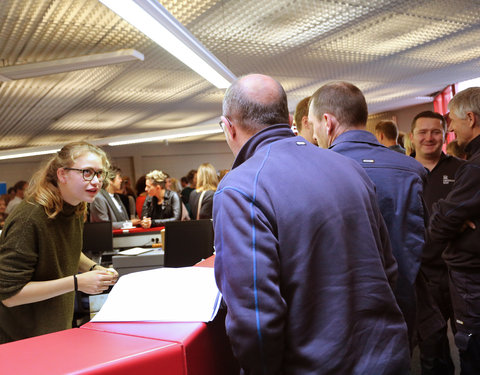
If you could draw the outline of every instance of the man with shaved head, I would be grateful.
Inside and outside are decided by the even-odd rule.
[[[213,212],[216,251],[215,274],[217,283],[227,306],[226,328],[233,350],[245,374],[407,374],[409,367],[407,329],[391,288],[396,275],[396,264],[392,256],[387,231],[376,202],[374,187],[361,167],[351,160],[328,150],[323,150],[294,135],[290,129],[286,94],[280,84],[269,76],[254,74],[238,78],[225,93],[221,123],[228,145],[236,157],[231,171],[222,180],[214,197]]]

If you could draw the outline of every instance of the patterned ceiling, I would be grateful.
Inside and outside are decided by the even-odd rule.
[[[291,111],[302,98],[311,94],[324,83],[334,80],[348,80],[359,86],[365,93],[371,114],[431,101],[429,96],[450,84],[480,76],[480,1],[454,0],[241,0],[169,0],[161,2],[199,41],[237,76],[252,72],[268,74],[279,80],[286,89]],[[96,0],[2,0],[0,10],[0,66],[8,66],[133,48],[145,55],[144,60],[34,78],[0,83],[0,150],[57,145],[80,139],[101,142],[120,135],[130,136],[162,130],[186,127],[218,121],[223,93],[162,49]],[[223,135],[212,135],[201,139],[223,139]]]

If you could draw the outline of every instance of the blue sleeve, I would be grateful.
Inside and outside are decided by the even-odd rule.
[[[237,189],[226,187],[215,193],[213,208],[214,212],[215,244],[216,251],[215,272],[217,284],[222,293],[227,306],[226,328],[234,353],[243,369],[249,374],[276,374],[282,371],[285,323],[287,310],[286,303],[281,295],[280,266],[278,254],[278,241],[273,232],[272,225],[250,196]]]

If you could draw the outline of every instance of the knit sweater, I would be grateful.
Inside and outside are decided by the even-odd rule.
[[[35,203],[23,201],[12,214],[8,217],[0,238],[0,302],[8,298],[16,294],[30,281],[44,281],[58,279],[77,273],[82,245],[83,219],[74,213],[76,208],[64,202],[64,209],[53,219],[48,218],[43,207]],[[75,293],[71,292],[39,302],[21,305],[9,308],[0,303],[0,343],[8,342],[70,328],[72,323]]]

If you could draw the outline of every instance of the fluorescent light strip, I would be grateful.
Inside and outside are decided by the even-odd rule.
[[[195,136],[213,134],[223,132],[220,128],[217,129],[203,130],[174,134],[149,137],[135,139],[131,139],[127,140],[108,143],[109,146],[117,146],[130,144],[151,142],[156,141],[160,141],[164,140],[182,138]]]
[[[113,64],[121,63],[134,60],[144,60],[144,55],[133,49],[125,49],[111,52],[96,54],[39,62],[11,66],[0,69],[0,81],[7,82],[12,80],[16,80],[61,73],[91,68]]]
[[[160,4],[155,0],[98,0],[106,6],[181,61],[186,65],[210,82],[218,88],[227,88],[235,78],[234,74],[231,72],[212,54],[180,23]]]
[[[54,149],[39,151],[22,152],[18,153],[8,154],[8,151],[6,151],[6,154],[0,155],[0,160],[13,159],[40,155],[51,154],[58,152],[61,149],[60,148]]]

